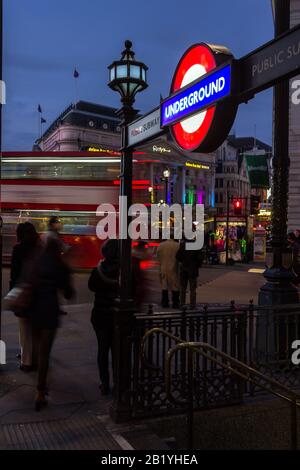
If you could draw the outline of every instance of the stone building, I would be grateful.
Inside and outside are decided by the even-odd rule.
[[[250,137],[237,137],[230,135],[217,151],[216,156],[215,198],[215,206],[217,210],[217,215],[225,215],[227,210],[227,196],[241,198],[246,202],[249,210],[251,190],[244,153],[257,151],[266,153],[269,159],[271,156],[271,147],[257,139]]]

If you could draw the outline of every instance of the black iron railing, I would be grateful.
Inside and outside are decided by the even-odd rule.
[[[300,338],[300,306],[295,304],[272,307],[255,307],[251,301],[248,305],[239,306],[232,302],[229,306],[209,308],[205,306],[196,311],[184,311],[162,313],[138,314],[135,318],[134,332],[132,338],[133,351],[132,362],[133,366],[132,381],[132,407],[134,416],[156,415],[181,411],[179,406],[167,400],[164,384],[165,360],[167,353],[174,344],[172,339],[158,334],[149,338],[145,350],[145,356],[152,367],[148,367],[141,359],[141,341],[146,332],[155,327],[163,329],[170,334],[185,341],[206,343],[287,386],[293,389],[300,387],[300,369],[291,362],[293,341]],[[205,357],[199,356],[195,360],[195,369],[197,378],[194,389],[194,407],[200,409],[241,403],[247,396],[257,396],[262,390],[251,382],[246,384],[239,377],[209,361]],[[177,351],[172,364],[172,385],[174,396],[183,394],[187,391],[188,375],[187,352]]]

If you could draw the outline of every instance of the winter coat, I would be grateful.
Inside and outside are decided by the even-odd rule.
[[[29,245],[22,243],[17,243],[13,248],[12,256],[11,261],[10,284],[10,289],[14,288],[17,283],[21,281],[21,276],[23,272],[25,267],[26,261],[30,260],[31,256],[35,250],[35,246]]]
[[[180,273],[190,278],[197,278],[199,273],[199,269],[202,265],[202,250],[186,250],[186,242],[182,242],[176,255],[177,260],[180,262]]]
[[[109,327],[113,327],[114,305],[118,293],[119,265],[116,259],[114,262],[102,260],[97,267],[92,270],[88,283],[88,286],[91,291],[95,293],[95,298],[91,316],[91,322],[96,329],[103,329]]]
[[[179,243],[176,241],[171,239],[162,242],[158,248],[157,253],[158,259],[160,263],[160,278],[161,286],[162,290],[178,291],[180,287],[179,276],[179,264],[176,255],[179,248]]]
[[[56,246],[53,242],[52,247],[48,243],[48,247],[44,248],[38,260],[37,266],[32,279],[33,292],[32,315],[32,323],[34,327],[42,329],[56,329],[59,325],[60,312],[59,297],[59,292],[62,292],[65,298],[70,299],[74,293],[71,283],[71,274],[69,268],[65,263]]]

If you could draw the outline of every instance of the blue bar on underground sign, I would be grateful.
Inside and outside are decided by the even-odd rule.
[[[197,83],[172,97],[161,104],[161,123],[162,127],[173,124],[173,122],[181,120],[198,111],[229,95],[231,88],[231,66],[229,64],[224,67],[211,74]]]

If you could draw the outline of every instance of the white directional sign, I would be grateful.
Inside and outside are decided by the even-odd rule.
[[[157,135],[164,132],[160,126],[160,108],[158,107],[151,112],[138,119],[129,125],[127,129],[128,134],[128,146],[134,146],[140,142],[144,141]]]

